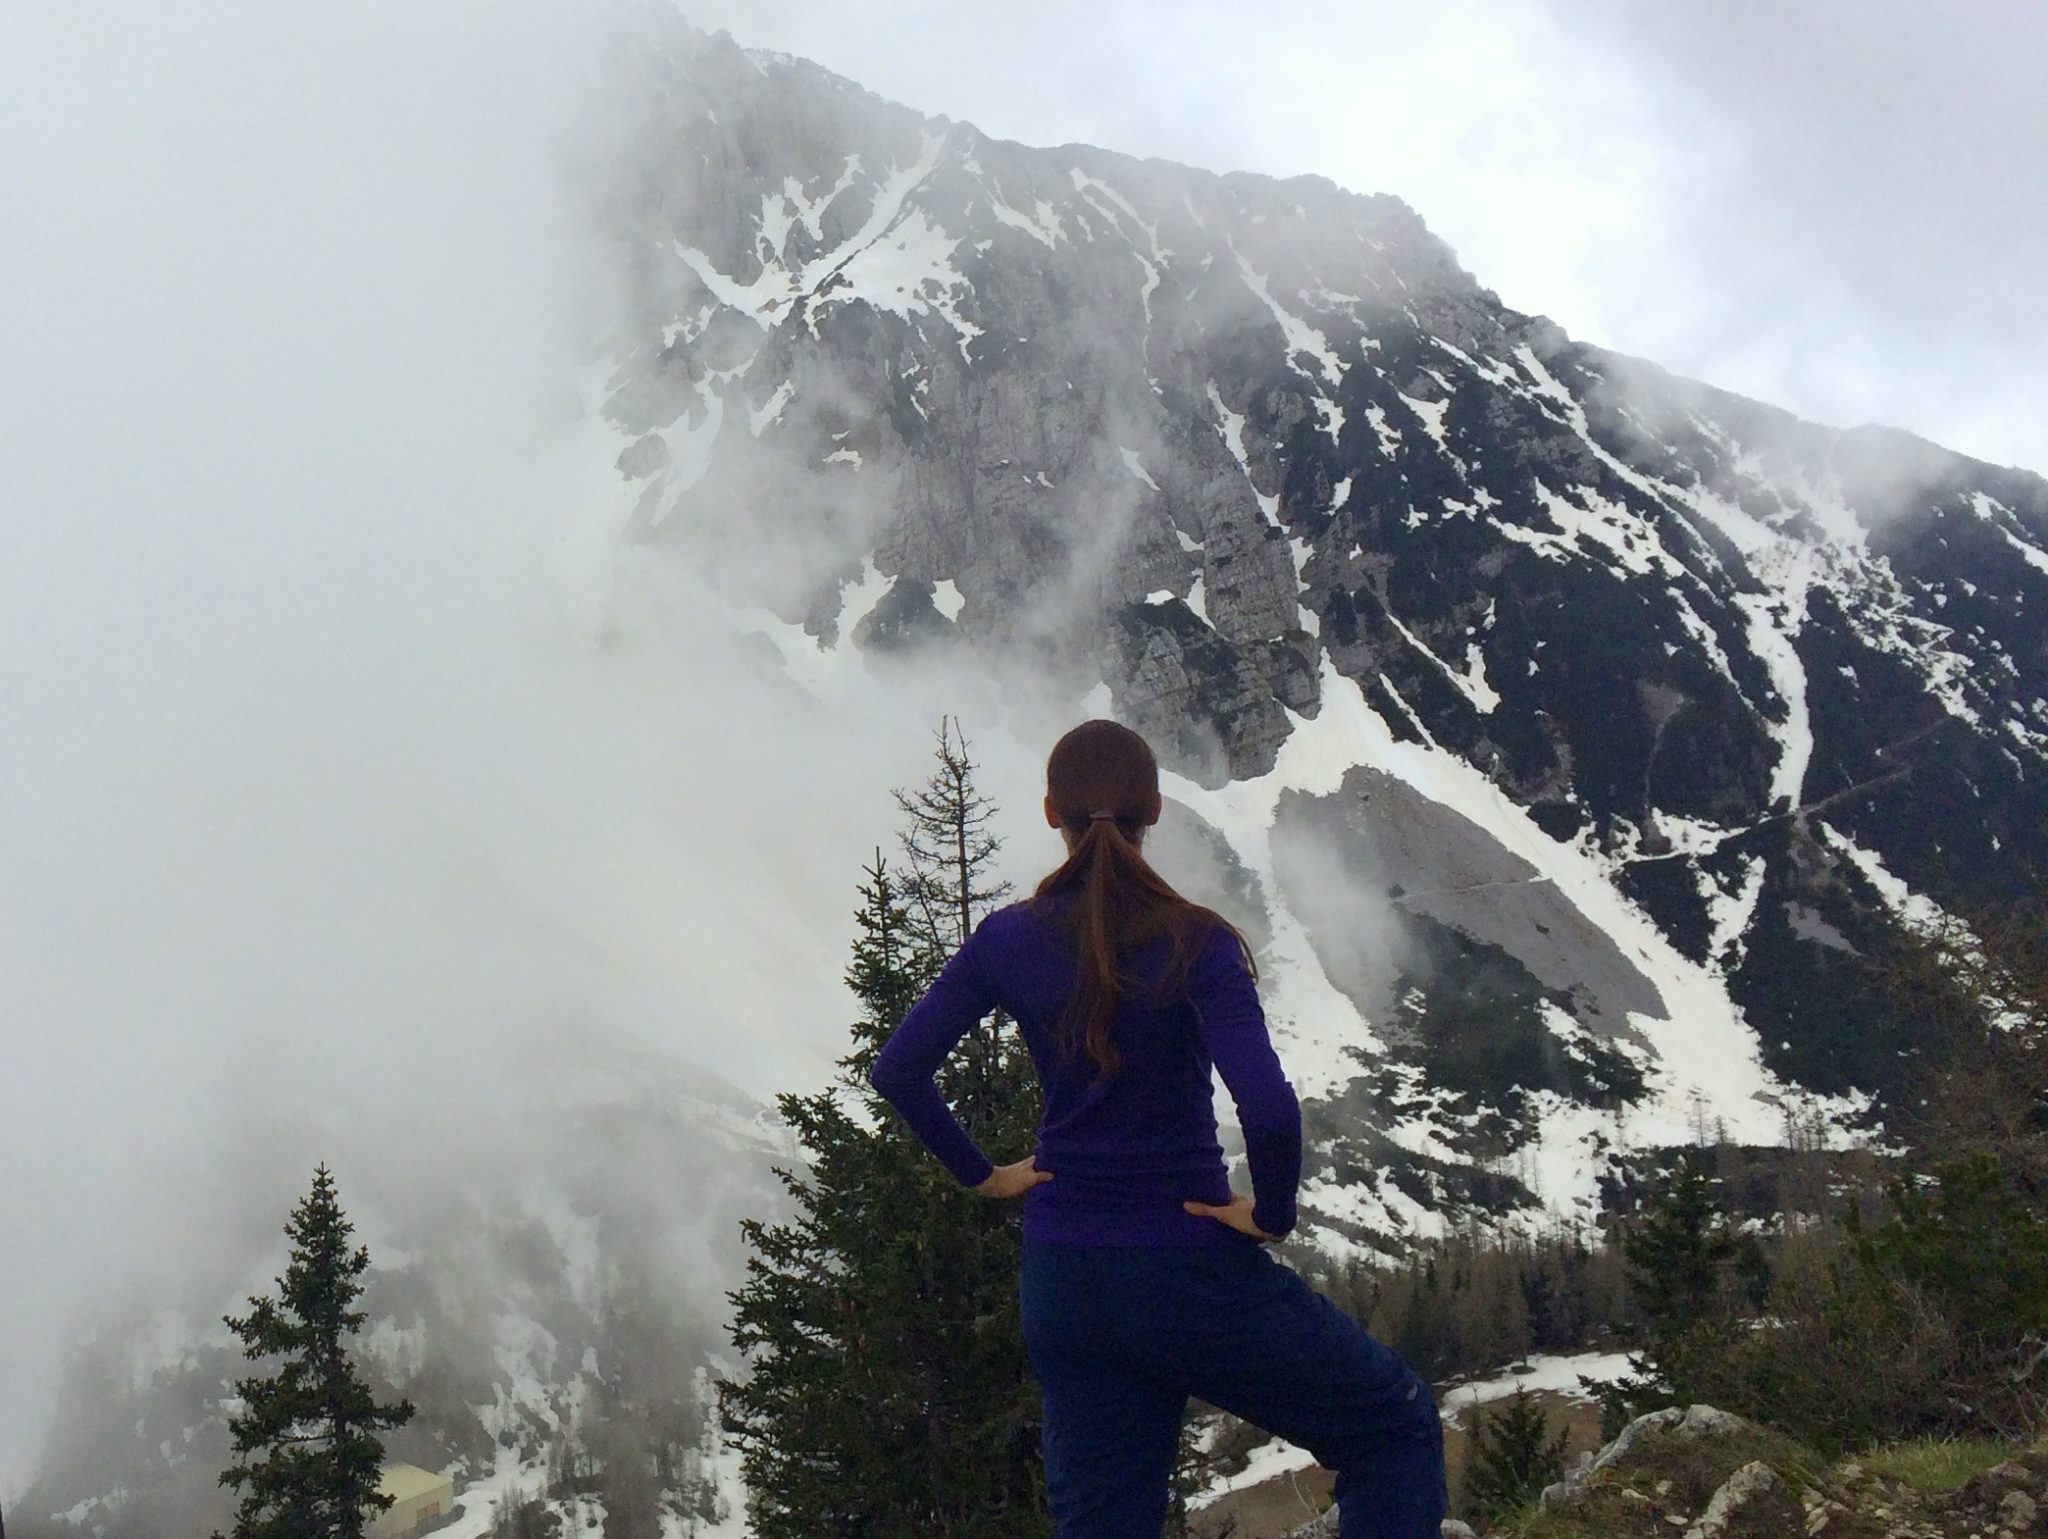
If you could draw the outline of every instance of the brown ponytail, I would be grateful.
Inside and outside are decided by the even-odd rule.
[[[1165,936],[1172,946],[1156,987],[1162,999],[1182,992],[1193,958],[1217,927],[1236,935],[1249,969],[1254,965],[1240,933],[1219,915],[1184,898],[1149,865],[1139,849],[1145,828],[1157,821],[1161,806],[1156,758],[1138,733],[1109,720],[1094,720],[1072,729],[1054,746],[1047,765],[1047,803],[1071,841],[1068,859],[1039,884],[1032,901],[1043,908],[1062,896],[1061,917],[1077,941],[1078,980],[1061,1027],[1070,1058],[1084,1053],[1105,1078],[1121,1065],[1114,1039],[1115,1012],[1126,982],[1117,968],[1120,951]]]

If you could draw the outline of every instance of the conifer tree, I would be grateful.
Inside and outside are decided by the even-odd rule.
[[[1764,1263],[1753,1238],[1738,1237],[1702,1163],[1683,1155],[1667,1191],[1620,1240],[1630,1292],[1648,1327],[1651,1340],[1643,1351],[1629,1356],[1629,1375],[1595,1387],[1602,1405],[1603,1436],[1617,1433],[1629,1418],[1666,1405],[1685,1402],[1705,1370],[1722,1357],[1735,1314],[1731,1273],[1748,1269],[1758,1274],[1749,1291],[1759,1291]]]
[[[1655,1336],[1664,1338],[1719,1312],[1727,1269],[1738,1258],[1739,1244],[1703,1166],[1689,1156],[1682,1158],[1669,1190],[1621,1240],[1632,1291]]]
[[[1551,1435],[1548,1418],[1541,1406],[1519,1389],[1506,1409],[1488,1415],[1475,1406],[1473,1410],[1473,1454],[1465,1485],[1465,1503],[1472,1515],[1493,1523],[1533,1503],[1562,1473],[1566,1441],[1564,1430]]]
[[[781,1114],[810,1158],[805,1168],[778,1172],[796,1210],[787,1224],[743,1223],[748,1278],[730,1297],[748,1375],[719,1383],[721,1409],[741,1450],[752,1531],[763,1539],[915,1534],[1034,1539],[1045,1534],[1035,1389],[1030,1382],[1017,1311],[1018,1209],[963,1192],[866,1082],[875,1054],[945,961],[1005,890],[991,875],[990,805],[976,793],[966,746],[951,726],[941,728],[936,772],[924,788],[898,797],[907,819],[902,870],[877,857],[864,872],[847,983],[861,1006],[836,1083],[816,1095],[778,1097]],[[997,1158],[1021,1153],[1037,1123],[1037,1095],[1027,1055],[1013,1026],[999,1018],[980,1027],[953,1055],[939,1081],[971,1135]]]
[[[370,1260],[366,1247],[348,1248],[353,1228],[338,1204],[333,1177],[324,1164],[317,1168],[310,1193],[296,1207],[285,1229],[292,1248],[275,1297],[251,1297],[248,1315],[223,1317],[253,1363],[274,1360],[272,1371],[240,1380],[235,1387],[240,1406],[228,1421],[237,1463],[221,1475],[219,1483],[242,1491],[230,1539],[361,1539],[367,1523],[393,1503],[378,1490],[384,1449],[378,1433],[404,1425],[415,1412],[410,1402],[379,1406],[346,1355],[346,1338],[360,1329],[366,1316],[355,1307]]]
[[[934,748],[934,773],[918,791],[895,793],[905,821],[900,840],[903,858],[901,883],[906,930],[920,989],[966,940],[979,920],[1010,896],[1010,884],[995,877],[991,868],[1002,843],[990,829],[996,808],[976,789],[967,741],[954,722],[941,724]],[[1027,1148],[1036,1129],[1038,1102],[1035,1078],[1021,1036],[1007,1016],[998,1011],[972,1029],[951,1055],[938,1083],[969,1133],[986,1148]],[[1016,1226],[1001,1207],[985,1208],[986,1230],[1015,1260]]]

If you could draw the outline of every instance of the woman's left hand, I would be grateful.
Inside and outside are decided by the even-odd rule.
[[[1253,1221],[1254,1199],[1248,1196],[1233,1195],[1229,1203],[1220,1205],[1190,1200],[1183,1203],[1184,1210],[1191,1214],[1211,1217],[1231,1228],[1265,1243],[1276,1243],[1279,1237],[1261,1231]]]
[[[1034,1155],[1019,1162],[994,1167],[990,1176],[973,1188],[978,1195],[998,1199],[1006,1199],[1019,1196],[1034,1186],[1053,1180],[1053,1173],[1037,1170]]]

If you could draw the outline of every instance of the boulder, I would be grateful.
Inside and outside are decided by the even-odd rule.
[[[1637,1454],[1649,1440],[1661,1434],[1680,1441],[1741,1438],[1764,1439],[1769,1435],[1753,1423],[1705,1404],[1683,1408],[1673,1407],[1640,1416],[1633,1421],[1588,1464],[1567,1473],[1564,1479],[1545,1488],[1538,1504],[1547,1511],[1570,1500],[1595,1474],[1620,1466]]]
[[[1762,1461],[1751,1461],[1740,1468],[1716,1491],[1699,1521],[1687,1532],[1686,1539],[1720,1539],[1725,1534],[1734,1515],[1761,1495],[1778,1489],[1782,1483],[1774,1470]]]

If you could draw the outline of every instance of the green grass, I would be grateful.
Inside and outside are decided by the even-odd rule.
[[[1856,1457],[1863,1468],[1929,1494],[1954,1491],[1973,1476],[2013,1456],[2015,1450],[2009,1445],[1990,1441],[1921,1439],[1880,1448]]]

